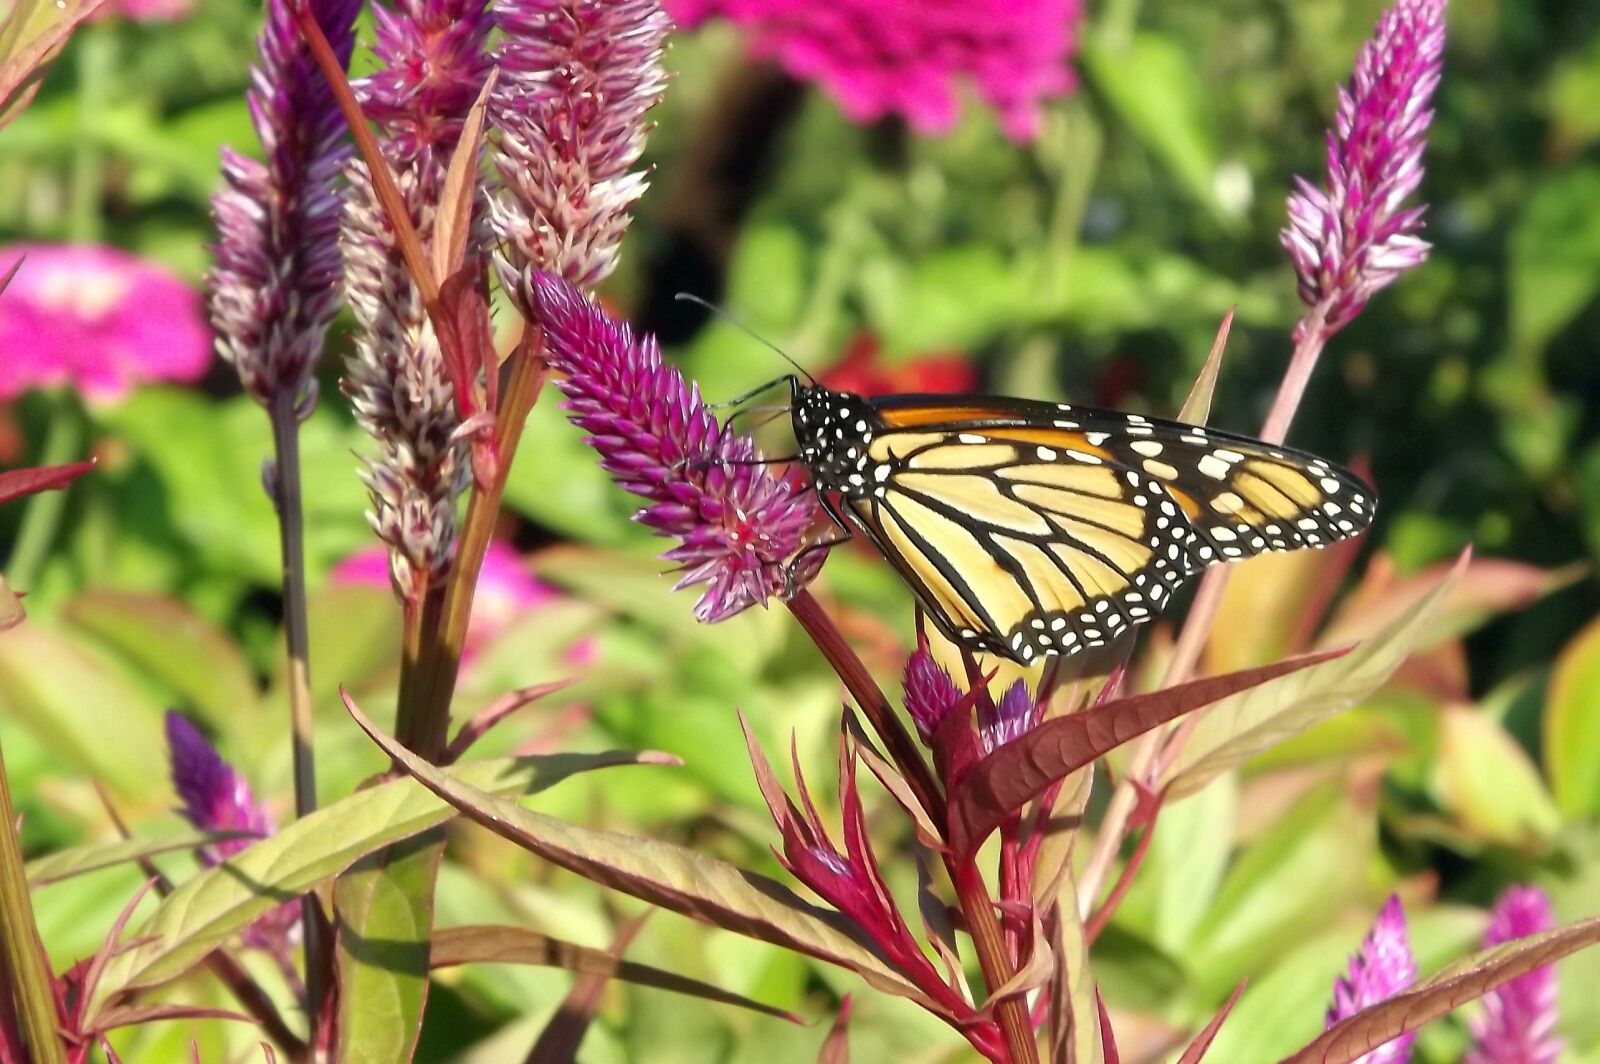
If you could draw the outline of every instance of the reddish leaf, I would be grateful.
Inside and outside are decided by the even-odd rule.
[[[604,972],[583,972],[578,978],[551,1019],[542,1030],[527,1058],[530,1064],[569,1064],[576,1059],[577,1052],[599,1006],[602,993],[609,980],[609,974]],[[647,911],[626,922],[618,932],[608,956],[618,962],[651,914]]]
[[[821,1047],[816,1064],[849,1064],[848,1025],[852,1008],[852,998],[846,994],[841,1003],[833,1024]]]
[[[1425,981],[1381,1003],[1361,1011],[1334,1025],[1297,1053],[1285,1058],[1280,1064],[1349,1064],[1384,1044],[1483,995],[1513,979],[1600,942],[1600,915],[1474,954]]]
[[[1212,702],[1347,653],[1348,648],[1330,652],[1303,656],[1267,666],[1193,681],[1161,691],[1126,698],[1044,722],[1025,735],[999,748],[968,771],[952,793],[950,827],[952,848],[965,853],[975,851],[996,827],[1051,785],[1135,737]]]
[[[108,0],[19,0],[7,6],[4,19],[0,19],[0,129],[8,124],[31,101],[45,73],[77,26],[95,14]]]
[[[1120,1064],[1120,1057],[1108,1011],[1102,994],[1096,988],[1095,997],[1098,1012],[1102,1049],[1104,1057],[1104,1064]]]
[[[430,950],[430,967],[437,969],[472,963],[517,964],[560,968],[579,974],[601,976],[735,1006],[798,1023],[803,1022],[796,1015],[691,978],[645,964],[621,960],[607,951],[580,946],[523,928],[495,925],[473,925],[436,930]]]
[[[436,276],[446,278],[455,275],[463,266],[477,204],[479,167],[487,105],[497,82],[499,70],[494,67],[485,81],[476,101],[470,108],[454,153],[449,163],[434,222],[432,260]]]
[[[1199,1064],[1214,1040],[1245,987],[1245,981],[1241,981],[1218,1013],[1193,1041],[1178,1062],[1178,1064]]]
[[[95,468],[93,460],[66,465],[30,468],[0,472],[0,505],[20,497],[43,491],[63,488],[73,480]]]

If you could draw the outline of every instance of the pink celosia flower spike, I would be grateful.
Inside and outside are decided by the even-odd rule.
[[[1037,135],[1041,101],[1070,92],[1075,82],[1068,63],[1081,10],[1078,0],[669,0],[669,10],[684,26],[722,15],[746,30],[753,53],[774,58],[796,79],[818,83],[853,121],[868,122],[893,112],[924,133],[948,132],[958,116],[957,88],[967,80],[997,112],[1007,136],[1022,142]]]
[[[504,36],[496,58],[501,72],[490,114],[499,135],[496,159],[503,186],[492,202],[492,223],[504,250],[499,263],[503,284],[526,318],[533,297],[526,289],[529,269],[553,272],[582,289],[591,290],[612,272],[632,208],[647,186],[645,173],[635,170],[648,130],[644,117],[661,96],[666,80],[661,60],[665,37],[672,24],[655,0],[496,0],[495,12]]]
[[[1322,310],[1324,333],[1330,334],[1351,320],[1374,294],[1426,259],[1429,245],[1416,235],[1422,227],[1423,207],[1402,207],[1421,182],[1425,135],[1433,115],[1431,100],[1440,79],[1445,33],[1445,0],[1399,0],[1380,17],[1374,36],[1362,48],[1350,86],[1340,89],[1335,129],[1328,133],[1326,189],[1299,178],[1288,202],[1289,225],[1280,234],[1297,273],[1301,298],[1308,306]]]
[[[1476,1044],[1466,1057],[1463,1064],[1555,1064],[1562,1050],[1562,1041],[1553,1034],[1558,1019],[1556,967],[1544,966],[1503,984],[1482,999],[1483,1012],[1470,1023]],[[1487,948],[1552,929],[1555,924],[1550,902],[1544,892],[1534,887],[1520,886],[1509,889],[1496,904],[1482,944]]]
[[[282,393],[294,397],[299,415],[308,416],[316,401],[314,370],[326,329],[339,308],[341,264],[337,243],[340,205],[333,186],[348,152],[344,123],[330,90],[300,34],[294,14],[295,3],[306,3],[344,66],[349,64],[360,0],[266,0],[266,21],[259,38],[260,56],[248,95],[251,118],[267,158],[264,163],[225,147],[221,156],[225,187],[213,198],[212,209],[219,236],[211,285],[210,311],[221,355],[234,364],[247,391],[266,405]]]
[[[400,597],[410,602],[428,585],[439,586],[452,561],[456,527],[455,502],[469,475],[465,442],[456,435],[461,421],[451,380],[420,296],[405,267],[393,229],[375,193],[364,161],[351,161],[342,236],[347,296],[360,328],[344,385],[358,421],[379,446],[363,473],[373,503],[368,520],[389,549],[392,578]],[[484,0],[402,0],[394,9],[375,5],[377,71],[356,86],[366,115],[377,122],[380,142],[421,241],[430,243],[448,164],[460,138],[467,115],[489,72],[486,43],[493,24]],[[468,267],[483,260],[475,248]]]
[[[821,511],[804,477],[792,469],[776,476],[758,463],[760,456],[750,438],[727,431],[705,406],[699,394],[677,370],[664,365],[654,337],[635,338],[628,326],[613,321],[591,300],[553,274],[540,273],[532,284],[537,320],[541,323],[571,420],[588,432],[605,468],[622,487],[651,501],[634,519],[664,535],[681,538],[681,544],[664,555],[682,566],[678,588],[702,582],[711,585],[696,607],[696,616],[707,623],[721,620],[807,581],[822,563],[822,552],[808,553],[798,573],[788,569]]]
[[[1359,952],[1352,957],[1347,973],[1335,981],[1333,1004],[1327,1012],[1326,1021],[1329,1027],[1368,1007],[1381,1003],[1407,987],[1416,979],[1417,970],[1409,939],[1406,919],[1398,895],[1390,897],[1380,911],[1370,932],[1362,942]],[[1354,1064],[1405,1064],[1410,1059],[1415,1031],[1388,1042],[1357,1060]]]

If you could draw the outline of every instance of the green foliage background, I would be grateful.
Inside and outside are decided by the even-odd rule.
[[[1380,5],[1340,0],[1190,4],[1106,0],[1085,26],[1079,92],[1053,108],[1037,145],[1014,147],[978,108],[942,140],[849,125],[824,96],[809,93],[788,121],[726,257],[726,291],[700,291],[813,367],[829,365],[864,330],[891,364],[938,351],[965,351],[989,391],[1175,411],[1228,307],[1239,308],[1212,422],[1245,432],[1258,425],[1283,367],[1298,303],[1277,236],[1291,174],[1318,175],[1335,93]],[[1232,777],[1170,810],[1139,888],[1096,952],[1097,970],[1135,1045],[1205,1019],[1244,973],[1253,980],[1215,1059],[1265,1061],[1317,1028],[1332,978],[1383,895],[1401,881],[1412,891],[1423,969],[1468,949],[1499,886],[1530,878],[1552,888],[1565,918],[1593,913],[1600,879],[1600,639],[1595,582],[1587,575],[1520,612],[1495,617],[1468,637],[1465,704],[1448,706],[1395,694],[1307,737],[1277,764],[1317,775],[1273,809],[1240,808],[1245,782]],[[1427,162],[1429,263],[1384,294],[1329,349],[1293,432],[1297,446],[1367,462],[1384,501],[1370,545],[1404,576],[1449,559],[1462,547],[1551,569],[1600,555],[1600,10],[1595,5],[1457,0]],[[270,448],[266,420],[218,366],[198,389],[150,388],[81,416],[102,468],[73,491],[54,549],[30,590],[31,623],[0,640],[0,721],[30,854],[108,833],[88,780],[105,781],[141,834],[177,833],[159,738],[160,710],[174,704],[199,716],[265,795],[288,795],[289,758],[278,672],[276,528],[258,474]],[[797,731],[804,760],[825,779],[839,692],[783,613],[753,613],[712,629],[688,623],[689,596],[669,594],[650,540],[547,396],[534,416],[509,496],[541,575],[572,594],[514,625],[470,670],[466,703],[574,671],[562,654],[581,634],[597,637],[599,659],[566,694],[492,736],[486,754],[540,739],[567,748],[650,747],[684,756],[682,770],[632,769],[579,778],[538,799],[541,810],[677,839],[771,870],[768,833],[732,714],[741,707],[771,745]],[[206,266],[218,145],[254,145],[242,97],[258,11],[243,0],[209,0],[176,25],[97,24],[73,42],[30,110],[0,136],[0,240],[101,239],[166,263],[197,282]],[[343,795],[380,763],[335,703],[342,682],[381,717],[392,704],[398,622],[384,593],[327,585],[330,565],[370,542],[352,453],[365,449],[336,388],[348,337],[336,331],[305,449],[322,792]],[[649,146],[656,173],[607,296],[626,309],[693,282],[646,270],[666,252],[700,152],[739,131],[716,126],[716,104],[741,60],[735,34],[718,26],[676,39],[668,60],[676,74]],[[598,1062],[810,1059],[824,1033],[642,990],[613,988],[581,1059]],[[512,921],[604,946],[626,906],[473,832],[461,831],[440,885],[442,922]],[[492,1061],[522,1052],[568,988],[565,974],[537,969],[465,970],[442,976],[431,1002],[422,1059]],[[819,1018],[853,981],[778,951],[660,916],[629,954]],[[62,965],[93,950],[139,878],[125,869],[41,890],[44,939]],[[953,1038],[910,1008],[858,993],[852,1043],[861,1060],[951,1060]],[[781,370],[733,326],[714,322],[670,350],[713,399],[733,395]],[[841,600],[907,633],[909,600],[882,564],[838,551],[826,581]],[[9,409],[10,464],[36,461],[77,414],[61,395],[33,395]],[[1564,968],[1570,1060],[1600,1061],[1600,1015],[1587,995],[1600,966],[1582,957]],[[211,1023],[154,1027],[132,1036],[126,1060],[176,1060],[196,1030],[207,1061],[249,1038]],[[1422,1039],[1419,1060],[1457,1060],[1462,1028],[1441,1023]],[[25,519],[16,506],[0,516],[0,543]],[[172,992],[196,999],[211,993],[199,979]]]

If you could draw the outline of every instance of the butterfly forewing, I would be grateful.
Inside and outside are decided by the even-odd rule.
[[[1371,495],[1352,475],[1313,456],[1226,433],[1126,414],[1007,399],[900,395],[872,401],[815,387],[797,392],[796,426],[804,457],[822,491],[839,493],[842,515],[872,540],[953,639],[1024,662],[1099,646],[1159,613],[1176,585],[1198,568],[1267,551],[1322,545],[1364,530],[1372,515]]]

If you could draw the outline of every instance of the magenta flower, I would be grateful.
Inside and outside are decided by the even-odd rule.
[[[21,262],[20,268],[0,298],[0,400],[9,400],[32,388],[68,385],[93,400],[121,398],[136,383],[161,380],[190,382],[202,376],[211,358],[208,331],[201,315],[199,293],[166,269],[115,248],[85,245],[13,245],[0,254],[0,278]]]
[[[612,272],[632,208],[647,187],[646,174],[635,170],[648,130],[644,117],[659,99],[666,83],[661,54],[671,23],[654,0],[496,0],[495,11],[503,36],[497,58],[501,73],[490,116],[499,133],[497,163],[503,187],[492,200],[491,221],[504,249],[500,265],[503,285],[527,318],[533,296],[526,289],[529,270],[547,270],[588,291]]]
[[[603,468],[625,489],[652,502],[634,515],[637,521],[682,543],[663,555],[682,566],[678,588],[705,582],[710,585],[694,610],[702,622],[716,622],[807,582],[822,562],[820,550],[806,555],[792,575],[789,568],[822,513],[804,475],[792,468],[777,476],[756,463],[759,453],[750,438],[726,430],[706,408],[698,392],[678,371],[664,365],[654,337],[635,338],[628,326],[612,320],[593,301],[553,274],[539,273],[532,287],[536,316],[543,328],[553,368],[566,376],[556,382],[566,395],[570,419],[590,434],[589,441],[601,454]]]
[[[326,330],[340,304],[341,261],[337,242],[340,210],[334,185],[348,152],[344,120],[298,29],[293,10],[298,0],[266,0],[266,21],[259,38],[260,56],[248,95],[251,117],[267,159],[262,162],[225,147],[222,154],[223,188],[211,202],[219,237],[212,277],[210,311],[221,355],[236,366],[246,390],[265,405],[281,394],[293,398],[299,415],[308,416],[317,399],[313,373]],[[360,0],[305,0],[343,65],[348,65]]]
[[[404,264],[395,232],[372,187],[364,161],[351,161],[341,242],[345,263],[345,291],[360,328],[343,386],[361,427],[377,442],[377,453],[366,460],[363,475],[371,500],[370,523],[389,548],[396,587],[406,601],[416,601],[428,587],[441,587],[454,557],[457,500],[469,473],[467,443],[457,433],[461,423],[455,389],[421,298]],[[489,69],[486,44],[492,25],[484,0],[404,0],[394,10],[376,6],[378,71],[355,86],[367,114],[378,123],[380,146],[390,164],[420,240],[432,243],[435,209],[442,195],[446,170]],[[482,272],[481,249],[474,247],[464,268]]]
[[[1335,980],[1333,1004],[1327,1012],[1326,1022],[1329,1027],[1363,1009],[1381,1003],[1408,987],[1416,978],[1417,968],[1410,944],[1405,914],[1397,895],[1391,895],[1380,911],[1371,930],[1350,962],[1347,974]],[[1362,1056],[1355,1064],[1407,1064],[1416,1032],[1409,1032]]]
[[[964,696],[946,670],[940,666],[924,644],[919,646],[908,658],[904,673],[904,704],[924,743],[930,742],[947,716],[962,703]]]
[[[270,836],[276,827],[266,808],[257,802],[246,779],[226,762],[194,725],[181,714],[170,710],[164,718],[174,789],[183,804],[179,813],[193,826],[201,831],[238,832],[252,836],[228,840],[201,847],[197,855],[204,866],[213,867],[249,847],[254,839]],[[254,922],[244,936],[247,945],[280,952],[286,949],[298,921],[298,904],[290,902],[278,907]]]
[[[1318,188],[1300,177],[1288,202],[1289,225],[1279,234],[1296,270],[1302,301],[1324,313],[1323,331],[1329,335],[1355,317],[1374,294],[1426,259],[1429,245],[1415,234],[1422,228],[1423,207],[1402,207],[1422,181],[1425,135],[1433,114],[1430,104],[1440,76],[1445,38],[1444,0],[1398,0],[1380,18],[1373,38],[1362,47],[1351,84],[1340,91],[1335,129],[1327,135],[1327,188]]]
[[[838,0],[826,4],[803,0],[671,0],[670,11],[685,26],[719,14],[745,29],[753,53],[774,58],[795,78],[820,84],[853,122],[868,122],[890,113],[899,114],[921,133],[949,131],[958,117],[957,87],[967,80],[998,114],[1004,131],[1016,141],[1030,141],[1038,132],[1041,102],[1070,92],[1076,82],[1068,62],[1081,9],[1077,0]]]
[[[1470,1023],[1475,1043],[1463,1064],[1555,1064],[1562,1050],[1562,1041],[1553,1034],[1558,1019],[1556,971],[1554,965],[1541,967],[1499,986],[1482,999],[1483,1012]],[[1548,897],[1536,887],[1520,886],[1509,888],[1497,903],[1482,943],[1485,949],[1551,929],[1556,925]]]

